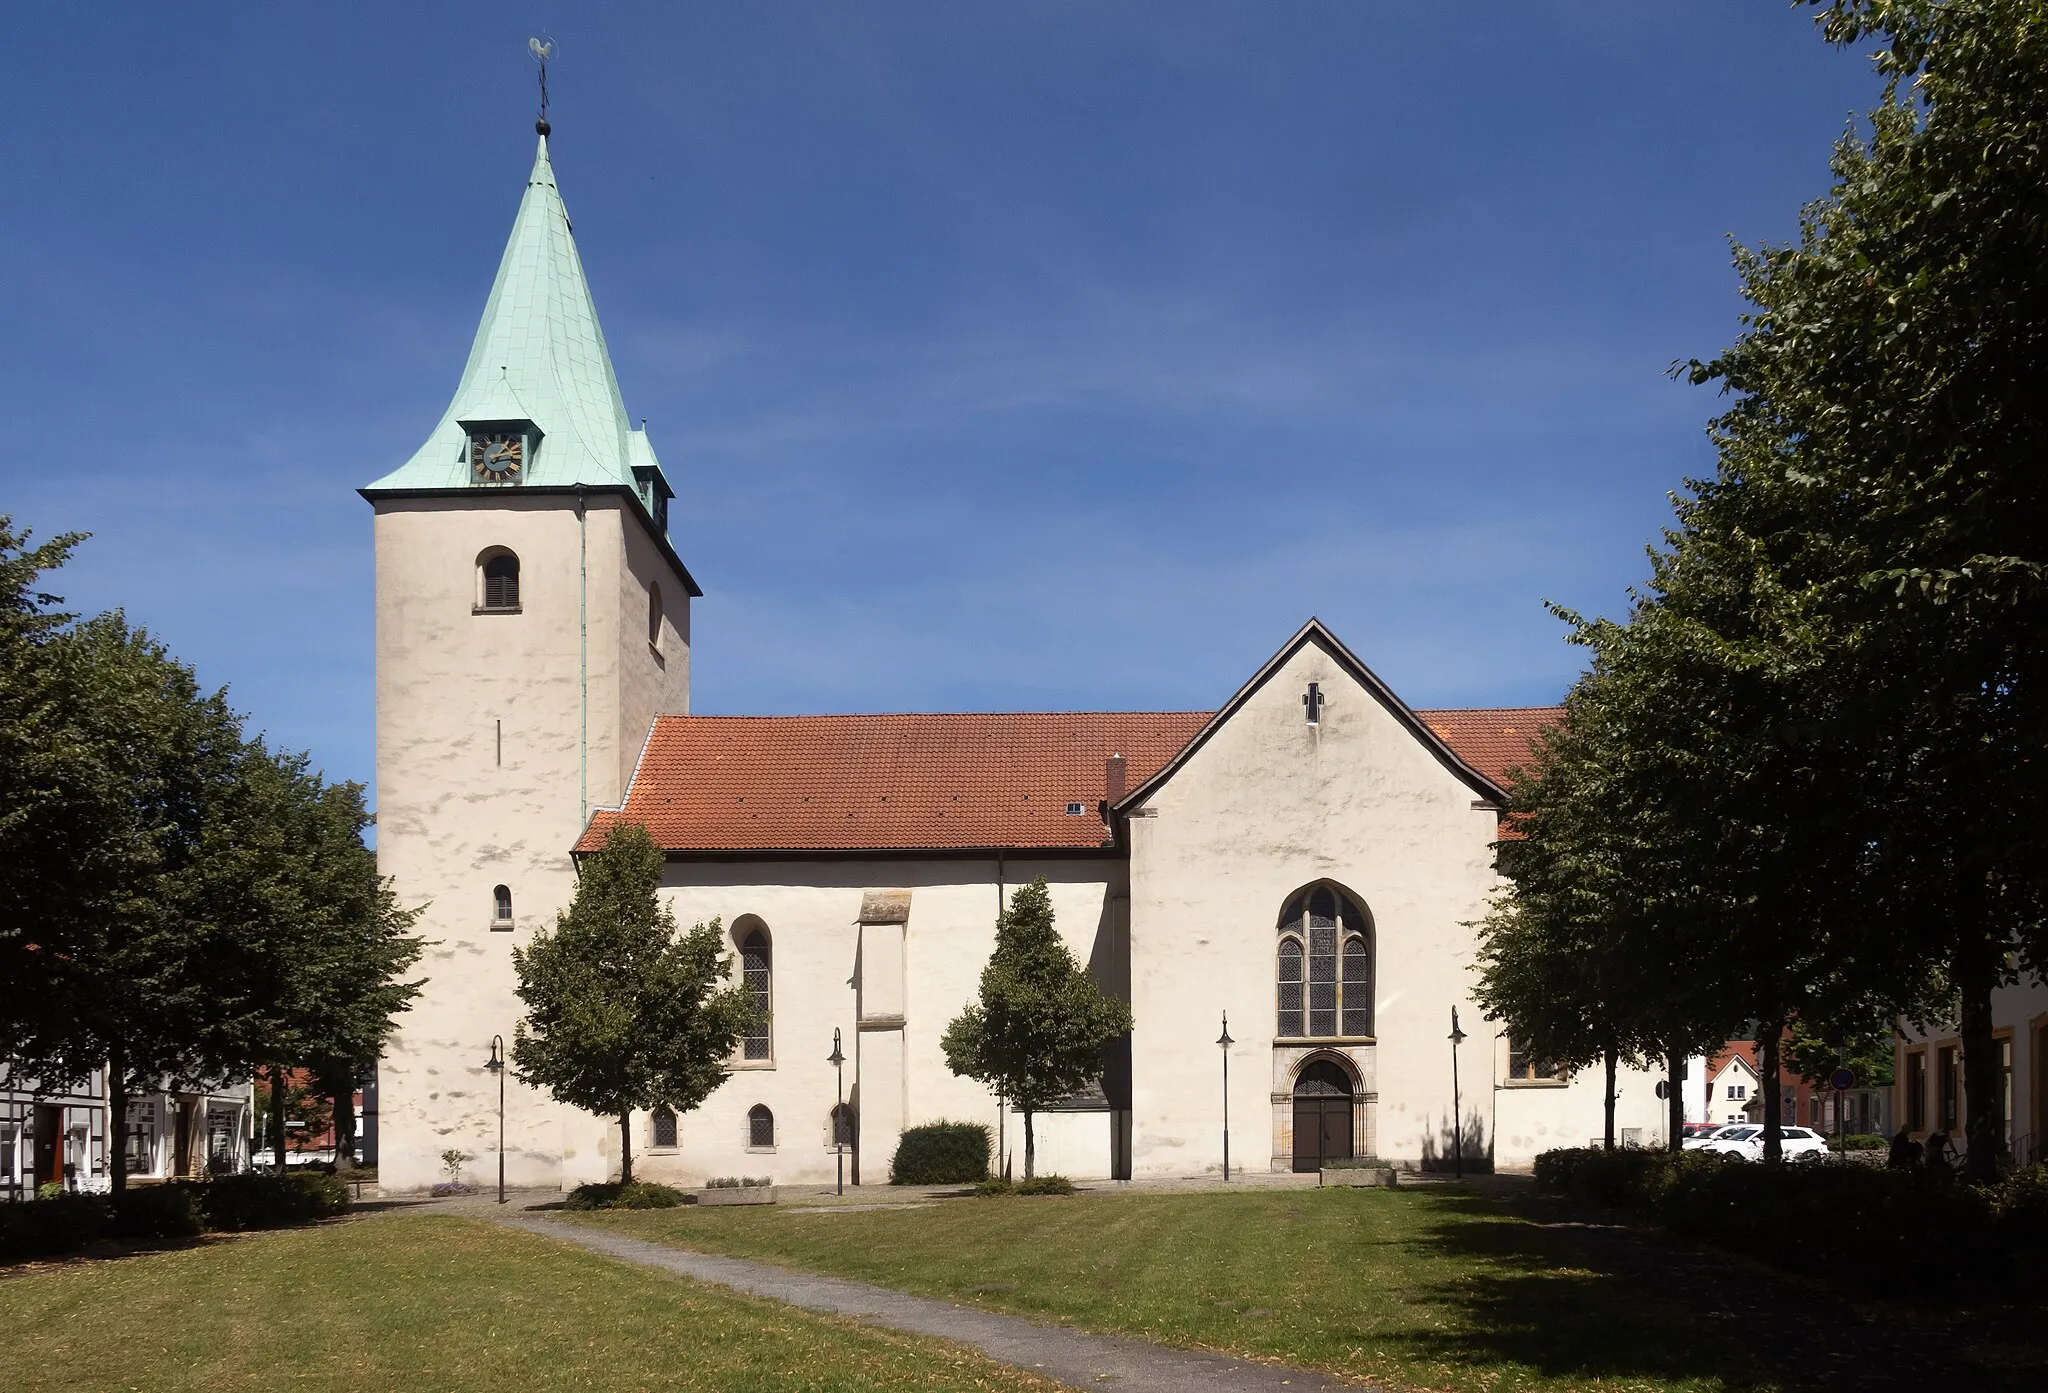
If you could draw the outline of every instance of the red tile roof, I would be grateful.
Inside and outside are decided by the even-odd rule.
[[[1075,713],[965,713],[770,717],[666,716],[656,721],[623,810],[597,812],[576,850],[598,849],[612,821],[644,822],[658,845],[677,851],[890,850],[969,848],[1076,849],[1099,847],[1107,836],[1098,815],[1109,754],[1125,756],[1127,788],[1134,788],[1164,766],[1211,719],[1211,712],[1083,712]],[[1527,740],[1553,712],[1534,708],[1508,711],[1417,712],[1462,758],[1496,782],[1528,753]]]

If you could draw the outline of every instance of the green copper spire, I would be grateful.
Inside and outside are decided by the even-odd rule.
[[[631,428],[549,158],[545,132],[460,383],[446,412],[427,441],[406,464],[369,485],[369,492],[393,489],[466,489],[477,485],[468,457],[467,422],[532,422],[539,439],[520,480],[527,486],[622,485],[653,499],[644,476],[637,481],[634,466],[654,466],[653,453],[643,434]]]

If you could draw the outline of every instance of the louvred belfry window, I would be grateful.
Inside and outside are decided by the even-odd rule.
[[[1369,918],[1344,893],[1326,884],[1299,891],[1284,907],[1278,926],[1277,975],[1277,1034],[1283,1038],[1370,1037],[1373,1027],[1372,930]]]
[[[486,610],[516,610],[520,608],[520,564],[517,556],[509,552],[500,552],[489,557],[482,563],[482,586],[481,607]]]

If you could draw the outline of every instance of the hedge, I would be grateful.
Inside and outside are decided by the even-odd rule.
[[[2038,1255],[2048,1243],[2048,1171],[2038,1166],[2009,1175],[1994,1185],[1976,1186],[1936,1173],[1829,1164],[1772,1167],[1706,1152],[1614,1151],[1591,1148],[1545,1152],[1535,1162],[1538,1187],[1570,1198],[1643,1213],[1682,1235],[1725,1246],[1791,1269],[1817,1272],[1910,1270],[1933,1285],[1956,1290],[2041,1286]]]
[[[231,1231],[296,1225],[336,1215],[348,1207],[347,1186],[330,1175],[296,1174],[284,1177],[252,1173],[219,1177],[205,1182],[182,1181],[130,1186],[118,1197],[71,1193],[0,1205],[0,1265],[78,1253],[103,1236],[148,1242],[192,1238],[205,1231]]]
[[[988,1177],[992,1144],[990,1128],[983,1124],[939,1121],[904,1130],[890,1166],[890,1184],[898,1185],[977,1183]]]
[[[54,1197],[0,1204],[0,1263],[11,1263],[57,1256],[79,1251],[108,1231],[113,1221],[112,1207],[98,1195],[65,1194]]]

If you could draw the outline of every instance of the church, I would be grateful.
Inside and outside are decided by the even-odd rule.
[[[1233,1171],[1311,1171],[1334,1159],[1369,1156],[1424,1166],[1521,1167],[1543,1150],[1600,1136],[1601,1079],[1553,1076],[1471,1003],[1476,928],[1493,893],[1502,786],[1554,709],[1413,710],[1313,617],[1209,711],[692,716],[691,606],[705,595],[668,537],[674,492],[646,432],[628,416],[551,164],[546,124],[460,383],[443,417],[414,456],[360,491],[375,514],[378,861],[429,942],[423,995],[400,1021],[379,1068],[380,1184],[413,1192],[456,1174],[494,1174],[502,1081],[505,1175],[514,1186],[568,1186],[617,1176],[617,1128],[489,1069],[520,1017],[511,952],[573,898],[577,863],[618,819],[644,824],[667,855],[663,892],[680,922],[721,921],[736,975],[766,1008],[717,1091],[697,1110],[633,1118],[636,1174],[684,1186],[727,1175],[827,1183],[843,1160],[857,1183],[884,1184],[901,1130],[939,1119],[987,1122],[1019,1154],[1022,1128],[981,1085],[949,1073],[939,1038],[976,992],[1000,907],[1019,884],[1046,880],[1064,940],[1102,988],[1130,1004],[1135,1029],[1106,1054],[1101,1080],[1036,1121],[1038,1168],[1080,1178],[1203,1177]],[[1657,1145],[1666,1124],[1651,1076],[1623,1071],[1618,1122],[1627,1137]]]

